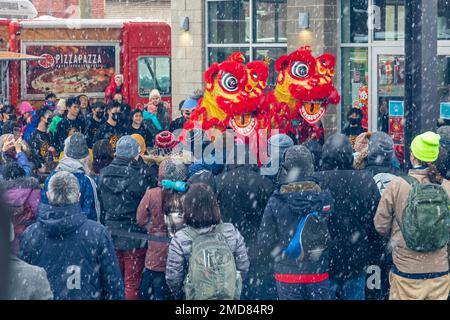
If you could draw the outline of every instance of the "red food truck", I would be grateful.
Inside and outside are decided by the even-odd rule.
[[[139,20],[126,20],[58,19],[36,19],[29,20],[0,20],[0,49],[45,58],[34,61],[11,61],[0,66],[0,74],[7,75],[0,80],[0,99],[17,105],[22,101],[28,101],[37,106],[41,105],[47,93],[52,92],[62,98],[74,95],[86,94],[90,99],[103,99],[105,90],[114,74],[121,73],[124,77],[124,98],[133,108],[147,103],[150,90],[157,88],[163,99],[171,105],[171,31],[168,23]]]

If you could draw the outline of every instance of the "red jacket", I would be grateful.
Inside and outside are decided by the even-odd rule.
[[[146,192],[137,210],[137,222],[139,226],[146,228],[149,234],[162,237],[168,237],[168,231],[164,219],[164,214],[162,210],[162,187],[157,187],[146,191]],[[160,272],[165,272],[169,245],[169,243],[158,242],[152,241],[148,241],[148,247],[145,262],[145,267],[150,270]]]

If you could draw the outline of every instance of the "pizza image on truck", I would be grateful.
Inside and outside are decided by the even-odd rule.
[[[0,49],[40,57],[38,61],[11,61],[8,66],[2,65],[0,72],[7,75],[2,81],[1,99],[17,106],[22,101],[29,101],[36,106],[40,106],[47,93],[52,92],[60,98],[84,94],[91,99],[104,99],[106,88],[115,74],[123,74],[124,78],[123,90],[124,100],[133,106],[147,104],[149,92],[153,89],[158,89],[163,99],[171,105],[171,31],[168,23],[141,20],[98,19],[39,19],[0,21],[0,37],[7,40],[5,47]]]

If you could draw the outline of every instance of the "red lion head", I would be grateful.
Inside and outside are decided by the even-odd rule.
[[[278,74],[276,92],[282,97],[289,97],[291,103],[288,103],[291,111],[291,118],[295,119],[301,116],[308,124],[315,125],[322,118],[329,104],[337,104],[340,100],[340,96],[333,84],[335,61],[334,55],[328,54],[324,54],[316,59],[312,54],[310,47],[303,47],[298,50],[288,55],[281,56],[276,62],[275,67]]]

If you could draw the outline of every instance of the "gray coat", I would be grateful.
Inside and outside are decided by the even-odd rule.
[[[191,254],[192,240],[182,229],[176,233],[170,244],[166,268],[166,281],[175,298],[179,299],[183,297],[183,283],[188,270],[188,264]],[[235,257],[236,268],[241,274],[242,278],[244,278],[249,268],[249,262],[246,245],[245,244],[244,239],[237,229],[231,223],[223,223],[223,233],[228,244]],[[206,228],[202,229],[197,229],[198,233],[204,234],[209,232],[211,228]]]
[[[46,271],[42,268],[28,264],[15,256],[11,256],[10,260],[9,299],[12,300],[52,300],[53,296],[47,276]]]

